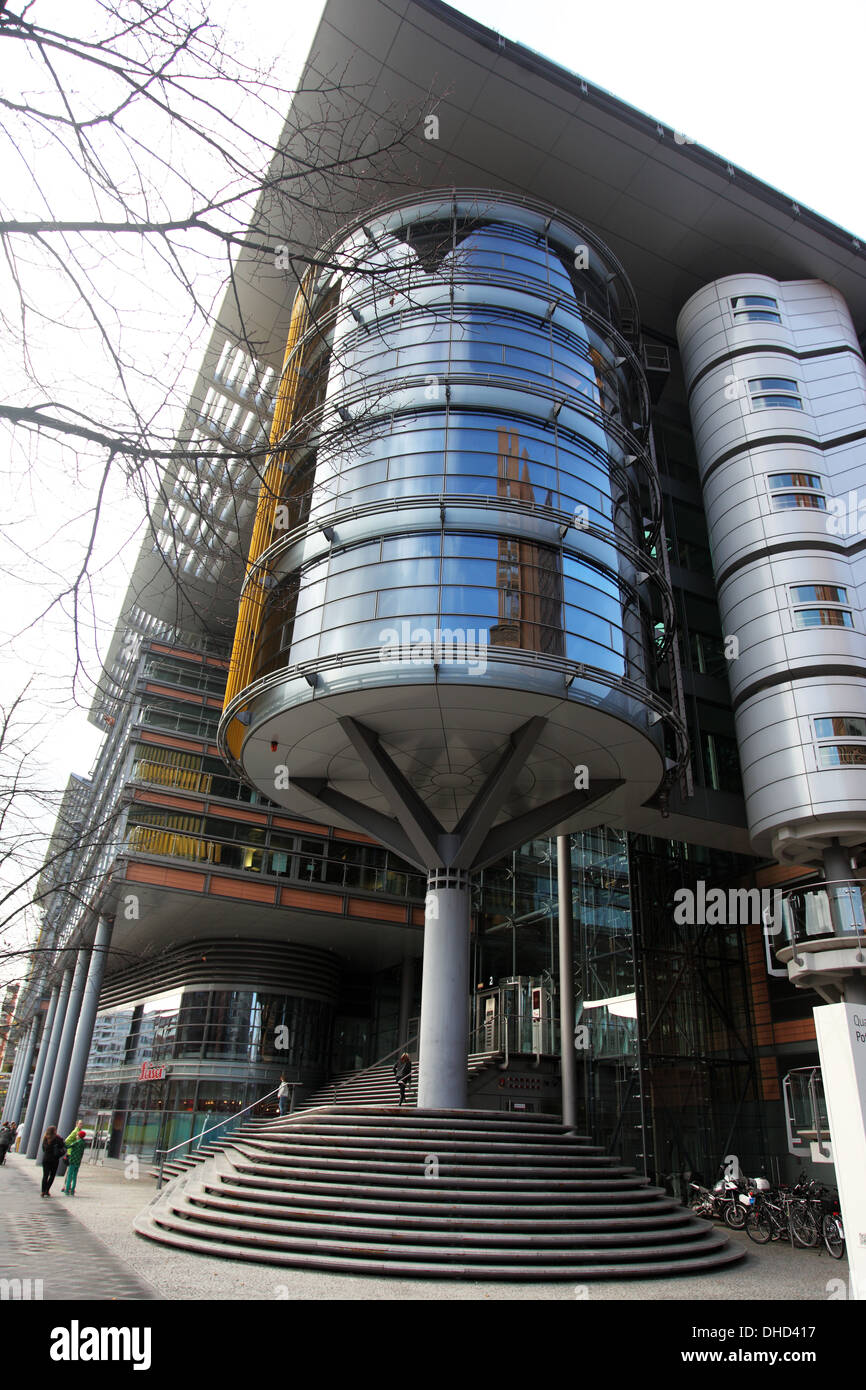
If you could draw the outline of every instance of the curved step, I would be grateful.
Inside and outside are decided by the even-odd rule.
[[[482,1267],[454,1260],[454,1255],[441,1265],[412,1260],[401,1261],[398,1269],[388,1258],[354,1257],[341,1253],[295,1254],[288,1260],[284,1253],[261,1248],[238,1246],[235,1241],[202,1239],[185,1229],[160,1228],[158,1233],[137,1228],[139,1234],[183,1250],[282,1266],[336,1273],[366,1274],[381,1277],[401,1277],[506,1280],[512,1282],[642,1278],[701,1273],[729,1266],[742,1258],[741,1251],[729,1246],[679,1260],[673,1268],[669,1259],[651,1260],[638,1264],[629,1259],[614,1263],[609,1257],[607,1263],[581,1263],[579,1259],[568,1265],[547,1266],[538,1260],[522,1264],[500,1264],[492,1261]]]
[[[463,1111],[453,1112],[331,1107],[233,1134],[173,1179],[136,1221],[136,1231],[147,1238],[195,1251],[298,1267],[370,1273],[484,1279],[612,1278],[682,1273],[725,1266],[742,1257],[722,1233],[694,1217],[639,1174],[572,1133],[555,1116]],[[439,1160],[435,1174],[426,1170],[431,1153]]]

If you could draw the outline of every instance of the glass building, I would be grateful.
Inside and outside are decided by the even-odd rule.
[[[381,93],[410,89],[418,105],[387,166],[371,158],[366,177],[310,176],[290,226],[267,196],[256,213],[257,243],[291,247],[290,266],[244,253],[187,413],[166,515],[152,518],[162,553],[142,552],[91,717],[106,733],[97,766],[69,790],[40,889],[52,958],[20,990],[7,1108],[24,1114],[34,1134],[51,1105],[97,1119],[113,1156],[169,1146],[261,1099],[284,1072],[308,1099],[334,1077],[372,1065],[417,1036],[424,995],[420,964],[431,894],[456,892],[467,951],[456,1047],[470,1106],[557,1109],[562,993],[574,1001],[578,1105],[594,1137],[680,1193],[688,1172],[711,1178],[728,1155],[772,1175],[812,1155],[785,1078],[817,1063],[812,1004],[856,988],[844,961],[829,984],[807,974],[794,989],[759,895],[780,892],[791,940],[851,937],[861,924],[866,720],[856,492],[866,435],[862,334],[866,323],[866,252],[849,234],[599,89],[432,0],[353,6],[328,0],[274,168],[309,156],[321,118],[316,71],[346,72],[329,117],[384,138]],[[557,853],[570,849],[574,921],[571,980],[559,978]],[[683,895],[755,893],[737,921],[677,911]],[[67,1035],[69,1080],[52,1097],[46,1079]],[[506,1085],[464,1061],[507,1054]],[[425,137],[430,92],[439,89],[437,138]],[[404,789],[402,821],[383,787]],[[464,837],[449,864],[440,836]]]

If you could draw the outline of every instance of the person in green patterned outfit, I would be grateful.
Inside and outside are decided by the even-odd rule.
[[[79,1168],[86,1145],[85,1144],[86,1132],[76,1127],[65,1140],[67,1151],[68,1166],[64,1188],[64,1193],[68,1195],[74,1195]]]

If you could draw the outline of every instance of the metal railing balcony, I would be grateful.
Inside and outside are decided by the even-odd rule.
[[[866,884],[856,880],[830,880],[788,890],[782,895],[783,938],[777,944],[801,945],[822,939],[837,937],[866,937]]]

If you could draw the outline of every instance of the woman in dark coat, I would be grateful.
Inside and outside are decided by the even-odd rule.
[[[46,1131],[42,1141],[42,1158],[43,1175],[41,1197],[50,1197],[50,1189],[58,1170],[59,1163],[66,1151],[66,1145],[57,1133],[56,1127],[50,1126]]]
[[[405,1101],[406,1090],[411,1080],[412,1070],[412,1064],[408,1053],[404,1052],[397,1063],[394,1068],[395,1078],[399,1088],[399,1105],[402,1106]]]

